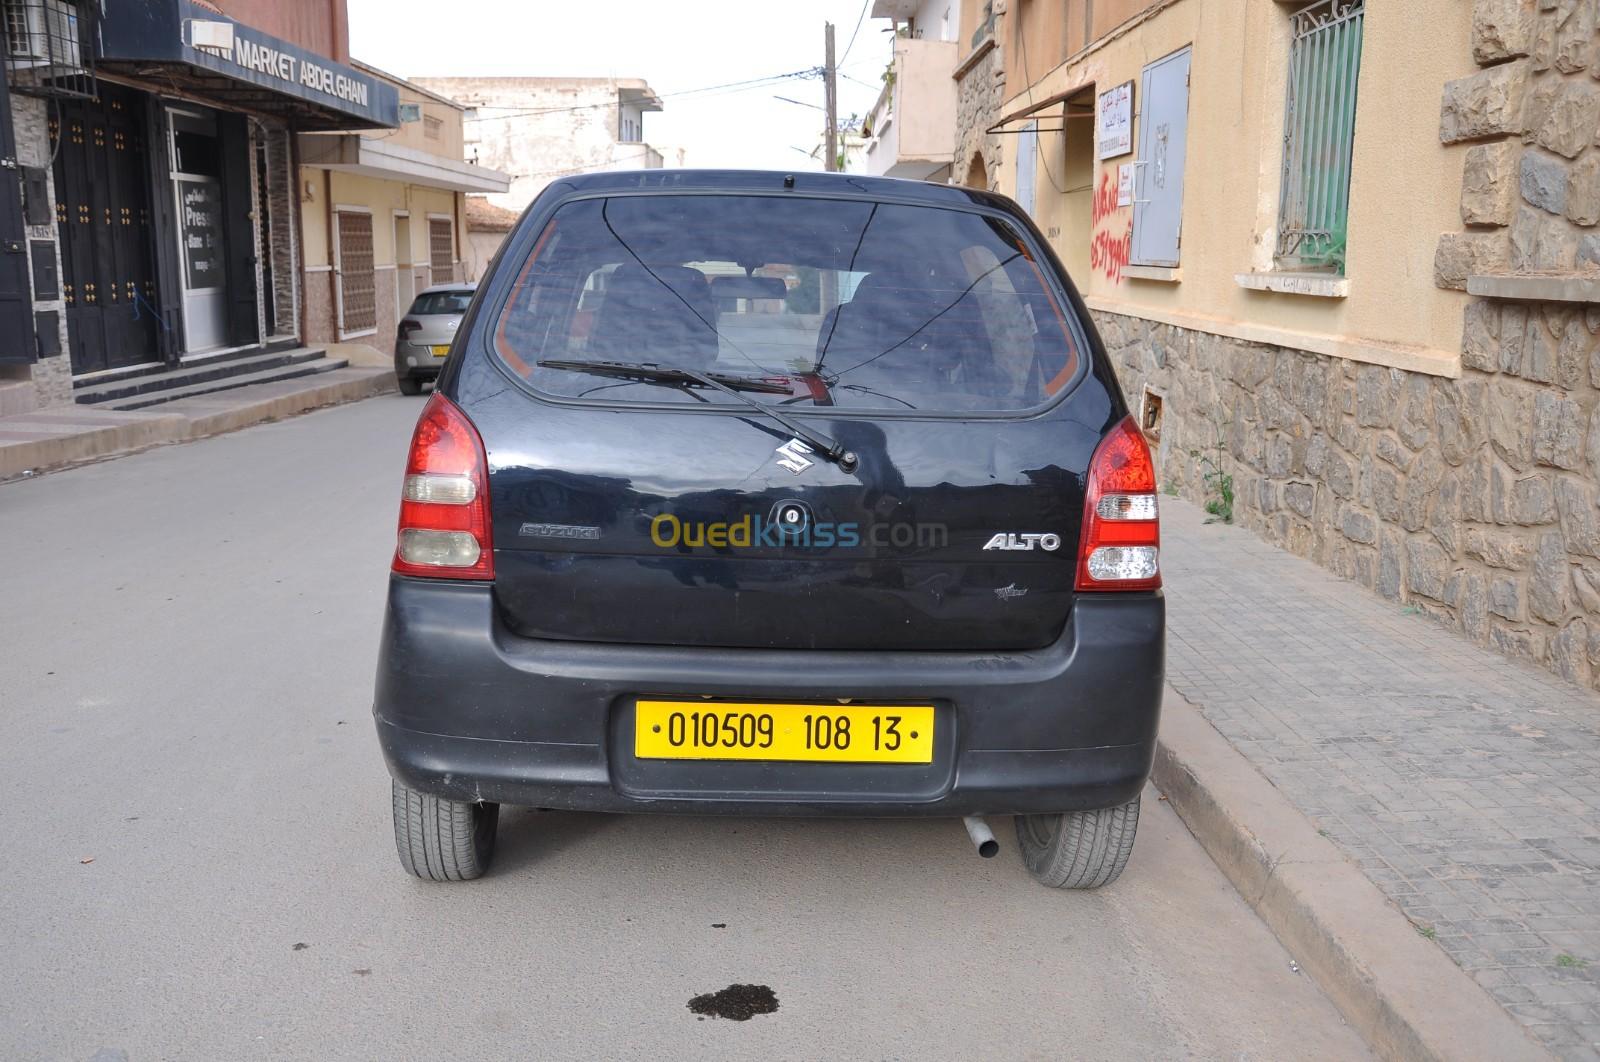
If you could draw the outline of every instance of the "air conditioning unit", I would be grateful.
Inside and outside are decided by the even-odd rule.
[[[51,68],[53,72],[74,72],[83,69],[80,52],[79,19],[76,5],[65,0],[4,0],[6,41],[9,64],[16,69]]]

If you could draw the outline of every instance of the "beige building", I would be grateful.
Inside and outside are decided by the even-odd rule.
[[[995,127],[1016,159],[993,183],[1026,206],[1074,276],[1157,450],[1165,486],[1221,510],[1257,533],[1473,638],[1592,686],[1600,677],[1600,150],[1600,46],[1594,2],[1513,0],[1412,0],[1408,3],[1254,0],[1011,0],[1005,27],[1005,118]]]
[[[1027,208],[1073,275],[1157,449],[1165,486],[1218,508],[1266,538],[1506,652],[1534,660],[1582,684],[1600,682],[1600,180],[1600,56],[1596,4],[1577,0],[1411,0],[1407,3],[1259,0],[1008,0],[1005,13],[963,5],[955,174],[1012,195]],[[980,12],[997,27],[974,44],[966,27]],[[991,120],[982,94],[998,91],[1000,113]]]
[[[521,77],[433,77],[415,79],[416,84],[460,102],[469,109],[465,119],[467,157],[511,176],[510,188],[489,195],[491,204],[521,212],[550,181],[569,173],[663,167],[665,161],[662,151],[645,142],[645,114],[663,109],[652,88],[642,79]]]
[[[455,101],[357,62],[358,68],[398,88],[402,121],[396,132],[380,137],[345,134],[301,134],[299,144],[306,343],[358,342],[392,354],[396,325],[417,292],[432,284],[464,280],[466,193],[504,192],[510,183],[506,175],[463,160],[463,107]]]
[[[865,121],[862,134],[867,138],[865,173],[948,183],[955,152],[956,84],[954,76],[959,48],[959,0],[876,0],[870,12],[872,17],[892,19],[896,29],[891,62],[883,74],[884,87]]]

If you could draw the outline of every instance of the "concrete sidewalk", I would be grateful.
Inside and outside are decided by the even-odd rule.
[[[146,410],[126,412],[86,406],[68,406],[0,418],[0,481],[31,473],[37,473],[138,450],[165,443],[187,441],[293,415],[324,406],[361,399],[395,389],[394,371],[388,367],[348,367],[314,375],[264,383],[172,401]]]
[[[1417,946],[1437,947],[1549,1050],[1566,1059],[1600,1059],[1600,698],[1539,669],[1497,655],[1233,527],[1206,523],[1204,512],[1180,499],[1163,498],[1163,550],[1169,601],[1168,680],[1185,702],[1169,705],[1157,778],[1221,866],[1318,862],[1292,850],[1330,842],[1410,921],[1414,938],[1373,943],[1371,927],[1394,909],[1319,896],[1309,876],[1289,909],[1262,913],[1286,941],[1315,920],[1346,968],[1347,989],[1379,1009],[1398,1000],[1402,1008],[1376,1020],[1393,1022],[1413,1002],[1417,1027],[1394,1039],[1390,1055],[1451,1055],[1448,1024],[1407,993],[1450,992],[1450,984],[1396,984],[1381,973],[1427,965]],[[1218,733],[1272,785],[1253,796],[1219,794],[1246,766],[1205,769],[1204,760],[1222,763],[1204,743]],[[1285,801],[1315,828],[1274,848],[1273,801]],[[1210,724],[1201,734],[1186,718],[1197,709]],[[1461,984],[1452,999],[1471,1004],[1472,985]],[[1208,814],[1230,820],[1225,830],[1206,823]],[[1471,1054],[1489,1058],[1488,1043]]]

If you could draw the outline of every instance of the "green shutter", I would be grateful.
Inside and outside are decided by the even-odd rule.
[[[1276,256],[1278,268],[1344,274],[1350,177],[1364,13],[1363,0],[1317,0],[1294,13],[1288,79],[1281,200]]]

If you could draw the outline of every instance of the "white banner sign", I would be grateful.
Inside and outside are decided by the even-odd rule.
[[[1133,109],[1133,83],[1131,80],[1098,95],[1097,141],[1098,159],[1103,160],[1127,154],[1132,150],[1131,132]]]

